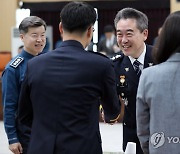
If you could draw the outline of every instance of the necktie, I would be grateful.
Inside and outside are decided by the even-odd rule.
[[[141,63],[137,60],[135,60],[133,64],[135,71],[138,77],[140,77],[141,73],[141,69],[139,67]]]

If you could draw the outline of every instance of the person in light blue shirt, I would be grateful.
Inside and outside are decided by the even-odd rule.
[[[9,143],[9,148],[14,154],[18,154],[22,153],[25,154],[27,149],[28,143],[29,142],[26,136],[29,136],[31,131],[28,129],[22,128],[20,124],[18,122],[17,114],[18,106],[18,102],[21,86],[23,80],[25,75],[26,67],[28,60],[29,60],[40,53],[43,49],[46,43],[46,38],[45,34],[46,28],[46,23],[40,18],[36,16],[31,16],[26,18],[20,23],[19,27],[20,37],[23,43],[24,43],[24,47],[21,53],[20,53],[8,63],[2,75],[2,90],[3,108],[4,124]],[[20,129],[26,130],[27,131],[20,134],[18,130]]]

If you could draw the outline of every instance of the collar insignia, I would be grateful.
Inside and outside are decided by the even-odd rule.
[[[150,66],[153,66],[153,63],[148,63],[150,68]]]

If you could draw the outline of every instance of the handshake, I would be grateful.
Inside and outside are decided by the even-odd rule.
[[[120,96],[119,95],[119,99],[121,104],[121,108],[120,113],[117,117],[117,118],[111,120],[105,117],[104,110],[101,104],[100,105],[99,107],[100,115],[101,118],[104,123],[108,123],[108,124],[112,125],[119,122],[123,122],[122,121],[124,114],[124,106],[125,108],[124,103]]]

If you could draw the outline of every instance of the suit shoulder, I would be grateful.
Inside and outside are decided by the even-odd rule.
[[[121,52],[120,52],[111,58],[110,59],[114,62],[118,61],[122,61],[124,57],[124,54]]]
[[[109,59],[107,56],[101,53],[92,51],[87,51],[96,55],[99,55],[105,58]]]
[[[51,51],[49,51],[47,52],[41,53],[29,60],[29,63],[35,62],[38,61],[38,63],[41,59],[45,61],[46,61],[45,58],[47,58],[50,53],[51,55]]]

